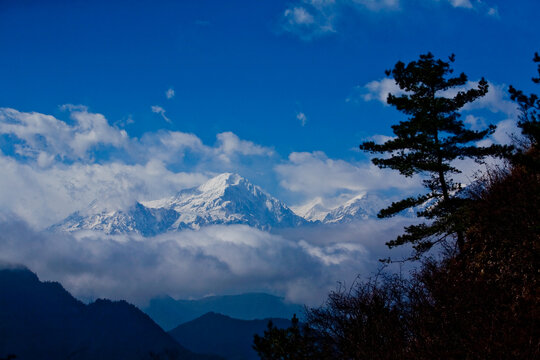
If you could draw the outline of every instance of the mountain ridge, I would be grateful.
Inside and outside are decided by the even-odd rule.
[[[87,305],[76,299],[57,282],[41,282],[36,274],[25,268],[1,268],[0,273],[0,338],[0,358],[11,353],[22,359],[63,359],[67,358],[83,360],[90,359],[126,359],[175,359],[210,360],[218,357],[195,354],[182,347],[148,316],[134,306],[124,301],[113,301],[101,299]]]
[[[302,305],[284,302],[284,298],[264,293],[246,293],[234,295],[211,296],[195,300],[176,300],[169,296],[165,296],[153,298],[148,305],[142,309],[147,314],[158,324],[165,330],[169,330],[181,324],[195,319],[209,312],[215,312],[241,320],[251,320],[267,318],[290,318],[295,314],[301,318],[304,309]]]
[[[94,230],[103,232],[110,235],[135,233],[145,236],[152,236],[171,231],[177,231],[187,229],[199,229],[203,226],[223,224],[242,224],[268,231],[273,228],[295,227],[307,223],[305,219],[297,215],[282,202],[239,175],[231,173],[223,173],[209,180],[200,186],[180,191],[172,197],[156,200],[138,202],[124,210],[115,210],[101,209],[93,203],[84,210],[75,212],[70,215],[62,221],[48,228],[54,231],[60,230],[70,232],[85,230]]]
[[[255,360],[260,358],[252,347],[254,334],[262,336],[267,327],[268,322],[271,321],[277,328],[286,328],[291,325],[291,321],[287,319],[277,318],[270,318],[254,320],[242,320],[214,312],[209,312],[195,319],[180,325],[168,332],[172,337],[178,341],[181,345],[194,352],[210,354],[221,356],[228,360]]]
[[[342,205],[332,208],[325,207],[322,200],[318,198],[308,204],[293,208],[303,216],[297,214],[282,202],[238,174],[230,173],[223,173],[212,178],[199,186],[179,191],[175,195],[161,199],[137,202],[125,209],[110,209],[93,202],[84,209],[73,213],[60,222],[51,226],[48,230],[74,232],[85,230],[99,231],[109,235],[128,234],[138,234],[145,237],[158,235],[163,233],[188,229],[197,230],[204,226],[241,224],[267,231],[274,229],[299,227],[304,225],[346,223],[375,217],[378,210],[383,207],[383,201],[373,194],[361,194],[351,198]]]

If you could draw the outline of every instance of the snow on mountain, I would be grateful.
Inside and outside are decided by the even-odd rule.
[[[187,227],[194,228],[214,224],[244,224],[266,230],[277,227],[294,227],[302,224],[306,221],[294,213],[283,203],[265,192],[259,187],[252,184],[244,178],[236,174],[226,173],[214,177],[199,187],[181,191],[173,197],[154,201],[150,201],[143,203],[146,207],[156,209],[160,208],[171,209],[178,213],[179,217],[172,226],[173,229],[181,229]]]
[[[96,210],[94,201],[89,207],[81,211],[77,211],[69,216],[61,222],[52,226],[50,230],[59,230],[71,232],[82,230],[91,230],[100,231],[109,234],[117,234],[134,233],[146,236],[153,236],[165,231],[178,219],[178,214],[174,211],[166,209],[151,209],[147,208],[138,202],[127,209],[123,210]]]
[[[291,207],[292,210],[298,215],[309,221],[323,221],[324,219],[331,210],[324,205],[322,198],[318,197],[313,200],[301,206]]]
[[[328,212],[321,222],[326,223],[349,223],[358,220],[364,220],[370,218],[376,218],[378,211],[388,205],[378,197],[370,194],[361,194],[352,198],[342,205]]]
[[[387,206],[388,202],[381,199],[375,195],[362,193],[351,198],[344,203],[334,207],[327,207],[321,198],[316,198],[312,201],[304,205],[293,207],[292,208],[297,214],[312,222],[318,222],[326,224],[347,223],[360,220],[365,220],[369,218],[375,218],[379,210]]]
[[[203,226],[217,224],[243,224],[265,230],[273,228],[292,227],[307,223],[304,219],[295,214],[284,204],[237,174],[225,173],[215,177],[198,187],[180,191],[173,197],[157,200],[138,203],[126,210],[100,211],[91,206],[84,211],[74,213],[60,223],[51,228],[67,231],[92,230],[102,231],[108,234],[138,233],[144,236],[150,236],[174,230],[191,229],[197,229]]]

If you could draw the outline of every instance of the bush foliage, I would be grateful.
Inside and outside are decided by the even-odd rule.
[[[521,107],[522,114],[519,125],[528,141],[527,146],[517,146],[506,167],[492,169],[466,191],[467,199],[466,205],[459,208],[459,216],[467,219],[463,228],[463,243],[459,251],[449,251],[439,255],[437,260],[424,258],[420,267],[408,279],[384,274],[365,282],[358,283],[352,288],[331,292],[324,307],[307,310],[306,322],[278,333],[270,327],[263,337],[256,337],[254,347],[263,359],[540,359],[540,192],[540,182],[538,140],[536,129],[538,125],[537,108],[523,107],[519,97],[514,97]],[[284,340],[294,352],[277,352]],[[538,99],[535,95],[518,95],[523,99]],[[540,62],[537,54],[534,62]]]

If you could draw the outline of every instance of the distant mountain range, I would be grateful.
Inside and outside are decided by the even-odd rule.
[[[291,320],[282,319],[245,320],[234,319],[224,315],[211,312],[189,322],[183,324],[168,332],[169,334],[183,346],[195,352],[209,354],[213,354],[221,356],[228,360],[256,360],[260,358],[252,347],[254,334],[263,335],[267,327],[269,320],[278,328],[285,328],[291,326]]]
[[[343,223],[348,223],[359,220],[365,220],[371,218],[376,218],[378,211],[389,204],[376,196],[369,194],[360,194],[347,201],[343,204],[334,208],[326,208],[322,202],[322,199],[318,198],[312,202],[302,206],[294,208],[294,211],[308,221],[328,224]]]
[[[224,224],[243,224],[263,230],[292,227],[321,223],[345,223],[375,217],[380,208],[386,203],[373,195],[358,195],[342,205],[332,209],[325,208],[320,201],[301,207],[295,208],[296,213],[280,201],[239,175],[230,173],[224,173],[213,178],[198,187],[183,190],[171,197],[152,201],[138,202],[126,209],[104,209],[96,200],[85,209],[75,212],[59,223],[52,226],[51,229],[71,232],[83,230],[93,230],[111,234],[125,234],[134,233],[146,236],[152,236],[167,232],[188,229],[198,229],[202,226]]]
[[[101,359],[105,360],[162,359],[182,359],[203,360],[220,359],[216,356],[195,354],[183,347],[140,310],[124,301],[114,302],[107,300],[98,300],[88,305],[82,303],[71,296],[60,284],[52,282],[41,282],[35,274],[24,268],[0,269],[0,359],[14,353],[18,359],[73,359],[80,360]]]
[[[269,317],[290,319],[295,314],[301,319],[304,308],[300,305],[285,302],[283,298],[263,293],[247,293],[247,294],[220,296],[213,296],[195,300],[176,300],[170,297],[161,297],[152,299],[149,304],[143,311],[165,330],[169,330],[181,324],[192,320],[209,312],[213,312],[222,314],[239,319],[246,320],[269,318]]]
[[[302,307],[295,305],[285,304],[281,298],[265,294],[249,294],[208,298],[196,301],[174,301],[179,311],[172,318],[177,319],[195,316],[190,321],[178,323],[167,333],[136,307],[124,301],[99,300],[87,305],[74,298],[57,282],[41,282],[35,274],[23,267],[0,269],[0,360],[14,354],[19,359],[63,359],[86,360],[94,359],[113,360],[149,360],[153,359],[168,360],[254,360],[258,358],[252,347],[254,334],[262,335],[270,319],[277,328],[290,327],[291,321],[283,318],[259,316],[263,314],[279,314],[289,318],[295,313],[301,314]],[[216,308],[241,316],[260,318],[255,320],[242,320],[214,312],[194,316],[206,308]],[[159,302],[153,306],[163,309]]]

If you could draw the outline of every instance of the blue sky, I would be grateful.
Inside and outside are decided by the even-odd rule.
[[[471,86],[483,76],[491,83],[489,95],[463,110],[463,120],[473,128],[492,123],[500,126],[490,142],[509,142],[518,112],[506,93],[509,83],[528,92],[538,92],[530,80],[536,70],[531,58],[540,48],[538,25],[540,2],[533,0],[514,2],[495,0],[429,0],[155,1],[59,1],[4,0],[0,2],[0,161],[0,219],[16,217],[38,231],[99,198],[120,206],[139,200],[155,199],[198,184],[223,171],[238,172],[293,207],[319,200],[329,209],[361,193],[373,193],[394,196],[421,192],[418,179],[404,179],[394,172],[377,170],[357,148],[362,141],[391,135],[390,125],[404,118],[400,113],[383,103],[387,93],[398,89],[383,73],[399,60],[408,62],[429,51],[442,58],[456,54],[455,71],[468,74]],[[465,163],[465,182],[478,167],[474,164]],[[342,230],[344,241],[351,241],[351,232]],[[271,235],[251,234],[259,240]],[[209,289],[194,289],[200,295]]]
[[[535,68],[530,60],[540,44],[536,23],[540,7],[536,1],[521,1],[517,4],[502,1],[456,1],[457,7],[447,0],[338,1],[140,1],[134,2],[110,1],[8,1],[0,5],[0,44],[3,48],[0,64],[2,106],[65,117],[57,108],[63,104],[82,104],[104,115],[113,123],[134,119],[125,128],[133,137],[161,128],[195,133],[206,143],[214,142],[216,132],[231,131],[241,137],[275,149],[284,156],[293,151],[321,150],[332,157],[349,158],[357,155],[350,152],[365,137],[377,133],[388,133],[390,123],[398,114],[375,103],[346,103],[355,87],[385,77],[383,72],[399,60],[410,61],[428,50],[443,58],[454,52],[457,56],[456,70],[466,72],[473,80],[484,76],[495,84],[517,84],[526,89]],[[313,17],[313,24],[305,24],[284,13],[304,8],[306,14]],[[162,106],[173,123],[169,124],[150,110],[152,105]],[[164,92],[171,87],[175,92],[174,98],[167,100]],[[306,114],[305,127],[297,118],[298,113]],[[332,30],[320,30],[326,21]]]

